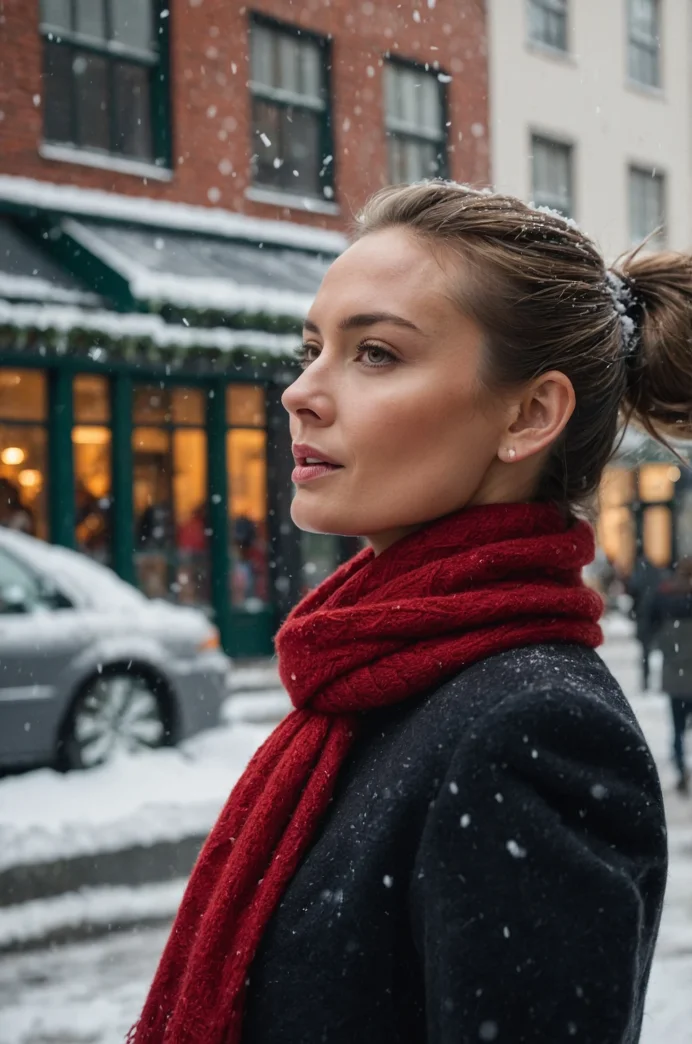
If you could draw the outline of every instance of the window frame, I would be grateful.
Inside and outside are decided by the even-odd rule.
[[[48,148],[73,150],[77,161],[82,157],[95,157],[113,160],[115,164],[151,165],[164,171],[172,171],[172,138],[170,84],[170,4],[167,0],[152,0],[152,12],[155,20],[156,42],[147,50],[112,40],[110,36],[112,23],[111,12],[112,6],[118,0],[101,0],[103,6],[106,38],[101,40],[91,36],[43,21],[39,0],[39,32],[42,42],[42,84],[46,69],[46,43],[69,48],[72,53],[83,53],[103,58],[106,62],[107,96],[109,100],[108,125],[110,148],[104,149],[78,143],[76,90],[75,77],[71,75],[69,83],[70,141],[47,137],[44,112],[41,143]],[[124,61],[149,70],[149,112],[151,124],[152,156],[148,158],[133,156],[113,148],[116,137],[113,97],[114,93],[113,67],[116,61]],[[76,0],[69,0],[72,25],[76,24]],[[166,17],[160,17],[167,8],[169,12]]]
[[[637,32],[633,22],[633,0],[625,0],[626,6],[625,16],[626,24],[626,60],[627,64],[626,73],[627,83],[639,89],[655,92],[663,91],[662,28],[662,6],[660,0],[649,0],[654,4],[656,28],[656,33],[653,44],[650,37],[645,38],[643,34]],[[656,77],[656,82],[652,83],[636,78],[633,74],[632,68],[633,64],[632,59],[633,49],[652,55],[655,61]]]
[[[574,142],[558,136],[554,136],[541,130],[531,130],[529,141],[529,154],[531,193],[531,201],[536,207],[545,206],[557,211],[567,219],[574,219],[576,214],[576,187],[575,164],[576,147]],[[534,173],[535,169],[535,149],[536,143],[540,143],[564,149],[568,157],[568,176],[569,212],[565,213],[553,203],[540,201],[536,197],[536,193]]]
[[[320,191],[316,196],[297,187],[279,186],[258,180],[256,174],[251,170],[249,190],[276,193],[280,196],[298,196],[332,205],[337,203],[336,169],[333,126],[332,81],[332,42],[330,38],[251,9],[248,13],[248,78],[247,83],[249,107],[250,157],[256,153],[255,123],[253,109],[255,99],[283,110],[291,108],[319,114],[319,153],[315,158]],[[323,101],[310,100],[309,96],[264,84],[252,78],[252,49],[251,34],[255,26],[275,34],[313,43],[318,47],[321,66]],[[329,156],[331,160],[326,166],[323,159]]]
[[[665,249],[668,241],[668,192],[666,171],[655,165],[649,166],[636,162],[630,162],[627,167],[628,230],[630,243],[633,247],[641,245],[643,239],[647,240],[647,246],[652,247],[657,250]],[[662,232],[658,235],[654,235],[650,232],[642,236],[639,231],[635,232],[632,219],[633,213],[633,174],[660,185],[660,211]]]
[[[526,38],[530,47],[546,50],[553,54],[565,56],[570,54],[570,12],[568,0],[527,0],[526,7],[527,26]],[[564,21],[564,47],[559,46],[547,40],[532,35],[532,12],[537,8],[547,14],[551,14],[563,17]]]
[[[385,137],[387,148],[387,175],[389,179],[390,155],[390,143],[393,138],[407,142],[413,142],[420,145],[438,145],[438,168],[433,177],[446,178],[450,177],[449,148],[449,102],[446,84],[438,78],[445,73],[443,69],[434,69],[418,62],[387,53],[383,67],[383,82],[382,87]],[[396,117],[391,118],[387,109],[386,84],[386,72],[388,67],[413,71],[434,80],[440,101],[440,132],[439,136],[417,130],[402,122],[397,126],[391,125],[398,122]]]

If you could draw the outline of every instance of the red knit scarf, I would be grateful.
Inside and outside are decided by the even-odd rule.
[[[586,523],[568,524],[554,505],[517,504],[477,507],[447,516],[403,538],[376,558],[371,549],[363,550],[311,593],[289,614],[276,639],[281,678],[295,707],[254,756],[230,796],[197,861],[139,1021],[128,1038],[138,1044],[234,1044],[241,1040],[243,1001],[252,962],[264,930],[311,841],[330,800],[339,771],[356,736],[361,713],[429,692],[472,662],[507,649],[544,642],[574,642],[594,647],[601,642],[599,597],[583,585],[579,571],[594,555],[593,535]]]

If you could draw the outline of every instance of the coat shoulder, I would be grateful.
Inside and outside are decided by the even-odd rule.
[[[595,651],[581,646],[552,644],[531,646],[504,652],[487,658],[466,668],[430,694],[421,706],[417,716],[428,721],[433,730],[439,729],[458,742],[473,726],[511,721],[514,716],[543,718],[547,714],[553,719],[572,718],[576,715],[594,720],[616,717],[627,727],[639,729],[634,713],[619,685],[600,656]]]

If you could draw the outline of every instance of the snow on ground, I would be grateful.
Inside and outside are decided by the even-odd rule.
[[[174,916],[182,898],[187,878],[144,885],[135,888],[126,886],[104,886],[92,888],[85,887],[78,891],[0,908],[0,945],[6,947],[39,941],[56,932],[82,925],[106,928],[136,924],[139,920],[163,921]]]
[[[13,865],[41,862],[168,841],[206,832],[212,826],[221,807],[253,751],[291,707],[288,696],[279,685],[275,665],[232,669],[233,692],[222,709],[223,726],[200,734],[177,748],[124,757],[110,764],[82,773],[60,774],[49,768],[0,778],[0,870]],[[253,691],[264,682],[264,691]]]
[[[176,749],[167,749],[140,756],[128,756],[88,772],[62,775],[48,768],[0,780],[0,869],[13,865],[40,862],[167,841],[205,832],[211,827],[231,788],[241,773],[251,753],[271,732],[271,722],[261,724],[231,724],[201,734]]]
[[[6,956],[0,959],[0,1044],[121,1044],[126,1031],[139,1010],[167,934],[167,930],[134,928],[97,940]],[[689,1044],[692,1021],[692,836],[692,803],[674,793],[674,773],[670,765],[668,708],[665,699],[656,693],[642,695],[637,692],[638,655],[627,625],[617,622],[608,626],[608,640],[602,654],[629,695],[659,765],[668,812],[671,859],[670,877],[660,937],[649,991],[641,1044]],[[249,725],[241,712],[244,701],[257,712],[262,700],[239,692],[236,704],[229,704],[227,718],[237,723],[198,738],[197,755],[213,763],[218,758],[226,767],[224,795],[229,785],[228,764],[237,772],[270,726]],[[181,881],[161,886],[151,886],[129,893],[118,889],[100,890],[98,894],[60,900],[64,903],[91,903],[96,919],[118,921],[130,901],[135,912],[146,918],[146,908],[162,910],[174,904]],[[184,772],[187,759],[181,754],[175,761],[175,771],[170,771],[168,751],[155,755],[169,786],[176,786],[176,797],[187,789],[174,783],[175,772]],[[46,911],[27,903],[27,919],[46,917]],[[280,711],[282,695],[274,691],[266,704]],[[237,744],[232,758],[228,754],[234,735]],[[98,792],[102,799],[108,789],[99,787]],[[111,789],[117,778],[110,776]]]

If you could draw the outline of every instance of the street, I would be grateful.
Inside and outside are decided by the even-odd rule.
[[[135,928],[98,939],[5,956],[0,961],[0,1044],[120,1044],[142,1001],[167,934],[167,928]],[[655,693],[645,696],[637,694],[637,649],[624,627],[614,626],[602,653],[631,699],[658,762],[667,803],[671,858],[671,871],[661,933],[648,998],[642,1044],[687,1044],[692,1020],[692,805],[673,791],[673,775],[668,756],[668,708],[663,698]]]

